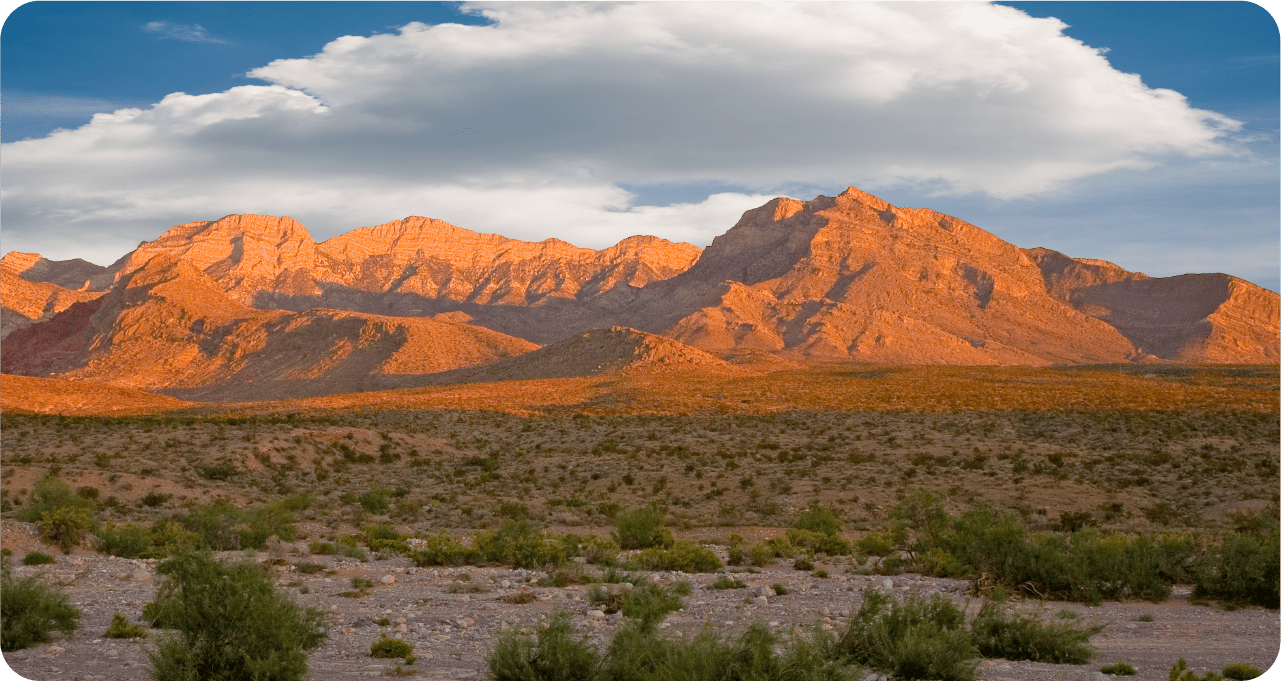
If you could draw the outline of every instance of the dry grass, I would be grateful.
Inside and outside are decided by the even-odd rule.
[[[848,366],[781,371],[755,376],[663,374],[519,381],[349,394],[280,402],[222,405],[205,411],[229,416],[299,411],[312,413],[357,410],[438,409],[491,410],[523,415],[596,414],[764,414],[795,410],[856,412],[873,411],[949,412],[974,410],[1069,411],[1159,410],[1165,411],[1226,409],[1276,413],[1278,408],[1278,375],[1276,367],[1228,367],[1121,366],[1053,368],[924,366],[912,367]]]
[[[497,526],[499,503],[525,504],[532,519],[551,526],[604,528],[612,523],[600,506],[609,501],[632,507],[658,501],[678,529],[738,525],[782,526],[815,500],[837,508],[855,536],[879,527],[890,507],[918,488],[941,493],[953,514],[979,504],[1020,513],[1032,526],[1055,529],[1066,514],[1091,514],[1087,522],[1125,531],[1230,528],[1233,513],[1255,513],[1277,502],[1279,440],[1273,378],[1190,373],[1178,380],[1093,371],[934,369],[852,374],[847,370],[808,371],[809,381],[784,381],[777,375],[746,383],[766,392],[771,384],[819,399],[826,385],[870,385],[866,391],[847,389],[851,409],[880,399],[881,410],[853,411],[818,410],[757,414],[662,415],[609,413],[615,406],[552,407],[557,395],[532,383],[445,389],[422,394],[465,394],[492,402],[541,398],[541,406],[515,414],[461,408],[413,411],[383,408],[244,419],[219,416],[124,419],[5,415],[3,429],[4,500],[22,508],[37,477],[53,467],[73,487],[93,487],[108,519],[151,519],[218,498],[256,506],[288,494],[315,493],[318,501],[299,518],[334,532],[373,520],[361,495],[379,489],[390,505],[377,516],[416,529]],[[1051,410],[1041,381],[1062,383],[1105,404],[1144,395],[1159,405],[1161,394],[1225,395],[1208,410]],[[959,401],[963,384],[971,402],[1040,398],[1045,410],[890,411],[891,386],[916,386],[918,393],[903,390],[899,403],[924,399],[923,376],[933,376],[940,394]],[[1257,381],[1259,387],[1196,385],[1195,380]],[[141,502],[150,491],[174,495],[151,507]],[[662,391],[650,385],[645,399],[660,400]],[[1264,410],[1255,395],[1271,397],[1272,411]],[[685,386],[687,394],[717,389]],[[614,399],[630,399],[616,385]]]

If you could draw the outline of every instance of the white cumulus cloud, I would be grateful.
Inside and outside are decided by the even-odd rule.
[[[991,4],[902,2],[769,4],[648,2],[632,4],[472,3],[463,8],[490,18],[490,26],[408,24],[395,33],[337,38],[315,56],[274,61],[247,74],[270,84],[201,95],[173,94],[151,107],[100,114],[84,127],[3,146],[3,213],[6,248],[35,247],[65,231],[93,229],[122,243],[151,238],[168,225],[241,211],[293,215],[320,237],[417,213],[443,219],[467,228],[535,240],[552,236],[598,248],[639,232],[706,244],[744,211],[788,187],[919,186],[936,193],[977,193],[1008,199],[1048,192],[1080,178],[1183,159],[1241,155],[1233,136],[1240,124],[1219,114],[1190,107],[1179,92],[1145,87],[1139,76],[1114,70],[1100,51],[1062,34],[1064,24]],[[644,207],[623,187],[681,183],[726,187],[702,201]]]

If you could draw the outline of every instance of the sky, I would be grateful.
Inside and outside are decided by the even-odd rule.
[[[319,240],[415,214],[438,218],[469,229],[533,241],[554,237],[596,249],[640,233],[706,246],[748,210],[778,195],[807,200],[855,185],[898,206],[932,208],[971,222],[1021,247],[1042,246],[1163,277],[1188,272],[1229,272],[1275,291],[1281,282],[1277,24],[1266,9],[1247,2],[860,2],[772,4],[678,2],[592,5],[571,3],[33,2],[11,11],[0,37],[0,248],[107,264],[173,225],[243,212],[294,216]]]

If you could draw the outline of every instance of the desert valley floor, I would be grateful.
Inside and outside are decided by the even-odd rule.
[[[146,643],[101,637],[115,611],[136,623],[157,591],[156,560],[116,558],[93,550],[88,540],[65,555],[39,537],[37,525],[15,520],[49,472],[89,499],[101,523],[151,523],[223,500],[245,510],[290,502],[297,536],[260,550],[224,551],[218,555],[275,563],[277,585],[324,613],[329,639],[310,658],[315,680],[411,673],[430,679],[483,679],[486,656],[501,631],[535,625],[556,609],[568,611],[574,626],[600,644],[621,624],[621,614],[605,614],[589,595],[610,570],[574,561],[560,570],[489,565],[420,567],[396,552],[322,550],[379,523],[416,542],[443,530],[456,535],[502,526],[514,508],[547,532],[609,536],[617,510],[659,504],[675,537],[702,542],[725,563],[735,534],[752,543],[783,535],[799,513],[816,503],[832,508],[843,522],[842,536],[854,542],[884,534],[895,508],[923,489],[936,495],[952,515],[980,506],[1015,515],[1032,531],[1054,532],[1092,526],[1105,533],[1215,535],[1278,513],[1278,379],[1275,367],[1109,366],[1058,368],[893,367],[844,366],[682,380],[675,375],[607,376],[431,387],[256,403],[200,403],[80,381],[3,376],[3,544],[18,558],[36,549],[55,556],[54,563],[13,568],[59,586],[85,614],[78,633],[4,656],[14,669],[32,679],[147,679]],[[1010,608],[1104,628],[1090,639],[1098,656],[1085,666],[984,659],[977,668],[978,679],[1095,679],[1101,665],[1124,661],[1137,667],[1137,679],[1164,679],[1178,657],[1202,672],[1241,662],[1266,669],[1275,661],[1281,636],[1275,610],[1190,599],[1191,586],[1176,584],[1169,599],[1068,603],[1016,593]],[[860,550],[852,556],[818,556],[812,569],[797,569],[790,558],[724,568],[743,588],[713,588],[723,574],[641,569],[628,573],[636,582],[691,583],[683,608],[663,622],[665,636],[690,636],[707,626],[730,635],[757,621],[782,635],[845,629],[865,590],[943,595],[974,612],[985,589],[980,582],[916,575]],[[419,660],[410,667],[368,657],[369,645],[385,632],[413,644]],[[353,577],[373,585],[353,592]]]

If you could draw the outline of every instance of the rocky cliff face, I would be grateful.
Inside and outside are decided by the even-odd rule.
[[[756,348],[813,361],[858,361],[883,363],[1032,364],[1130,361],[1137,354],[1132,345],[1118,330],[1050,296],[1039,266],[1022,250],[964,221],[929,210],[898,208],[852,187],[837,197],[819,197],[809,203],[780,198],[745,214],[736,226],[713,242],[696,265],[682,275],[645,290],[654,297],[638,312],[637,327],[660,332],[719,355]]]
[[[3,346],[3,370],[7,373],[92,380],[122,387],[150,389],[204,399],[269,399],[412,385],[414,377],[492,361],[532,350],[537,345],[486,329],[428,319],[406,319],[316,308],[303,313],[249,308],[225,294],[216,281],[189,261],[172,255],[161,255],[122,276],[108,293],[95,300],[79,303],[45,322],[14,332]]]
[[[213,222],[198,222],[176,226],[154,241],[140,245],[118,269],[121,277],[160,254],[185,259],[210,276],[225,292],[246,306],[300,310],[323,306],[374,312],[420,315],[457,310],[460,305],[537,306],[604,295],[620,288],[635,289],[686,270],[699,256],[699,248],[651,237],[632,237],[601,251],[579,248],[555,239],[532,243],[466,230],[438,220],[416,217],[354,230],[316,245],[305,228],[291,218],[235,214]]]
[[[49,318],[76,303],[94,299],[102,293],[83,290],[90,279],[106,269],[81,260],[63,261],[50,261],[37,254],[10,252],[0,262],[0,341],[8,336],[11,332]]]
[[[290,218],[244,215],[176,226],[106,269],[12,253],[4,259],[4,371],[27,375],[84,378],[200,399],[280,397],[436,383],[443,371],[460,380],[583,375],[609,367],[729,370],[723,359],[763,366],[797,361],[932,364],[1026,364],[1145,362],[1277,363],[1279,295],[1222,273],[1152,278],[1104,261],[1077,259],[1046,249],[1020,249],[967,222],[929,210],[897,207],[852,187],[838,196],[804,202],[781,197],[751,211],[705,250],[652,237],[631,237],[606,250],[582,249],[554,239],[533,243],[478,233],[419,216],[362,229],[316,244],[304,227]],[[457,372],[530,352],[539,342],[555,345],[484,370]]]

